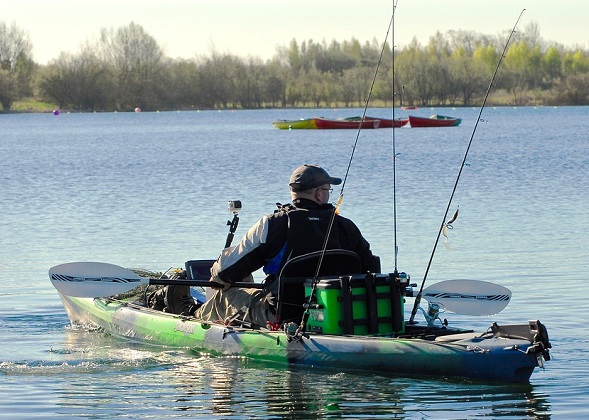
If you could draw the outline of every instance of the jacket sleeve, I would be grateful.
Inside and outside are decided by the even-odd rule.
[[[211,272],[211,277],[218,277],[225,282],[233,282],[240,281],[247,276],[261,267],[264,263],[264,258],[261,247],[266,242],[268,227],[268,216],[265,216],[253,225],[242,239],[238,245],[224,249],[219,257],[212,267]]]
[[[286,231],[288,218],[281,215],[274,214],[265,216],[256,223],[245,235],[238,245],[225,249],[217,261],[213,265],[211,269],[211,276],[216,276],[226,282],[233,282],[240,281],[265,265],[268,260],[276,256],[283,246],[286,240]]]

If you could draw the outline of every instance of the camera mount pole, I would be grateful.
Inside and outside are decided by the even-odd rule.
[[[238,226],[239,220],[238,213],[242,208],[241,201],[229,201],[228,206],[228,210],[233,213],[233,219],[226,222],[229,227],[229,231],[224,248],[230,247],[233,239],[234,238],[234,234]]]

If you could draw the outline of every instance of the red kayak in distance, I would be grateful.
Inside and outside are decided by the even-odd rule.
[[[424,117],[410,116],[408,117],[409,123],[412,128],[430,127],[446,127],[457,126],[463,121],[459,118],[455,118],[446,116],[438,115],[433,115],[428,118]]]
[[[376,119],[365,119],[362,122],[361,118],[357,118],[353,118],[343,119],[336,119],[338,120],[323,118],[315,118],[315,121],[317,129],[356,129],[360,128],[367,129],[372,129],[379,128],[380,124],[380,120]]]
[[[358,129],[361,123],[361,128],[366,129],[389,128],[399,128],[405,125],[409,122],[409,118],[389,119],[370,117],[366,116],[363,122],[361,117],[351,117],[340,119],[315,118],[315,121],[317,129]]]

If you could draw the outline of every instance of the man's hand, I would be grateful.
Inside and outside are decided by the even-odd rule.
[[[212,288],[217,289],[223,291],[223,292],[228,290],[231,286],[231,282],[226,282],[221,279],[217,276],[213,276],[210,278],[211,286]]]

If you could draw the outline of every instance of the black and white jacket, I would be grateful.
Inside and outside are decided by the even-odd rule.
[[[216,276],[224,282],[240,281],[261,267],[268,276],[277,276],[283,265],[291,258],[322,249],[331,218],[335,209],[331,204],[320,205],[309,199],[297,199],[290,205],[280,205],[274,213],[263,217],[251,227],[238,245],[225,249],[211,269],[212,277]],[[327,245],[327,249],[343,249],[356,252],[361,258],[364,273],[370,271],[374,260],[369,243],[365,240],[357,226],[349,219],[336,214]]]

